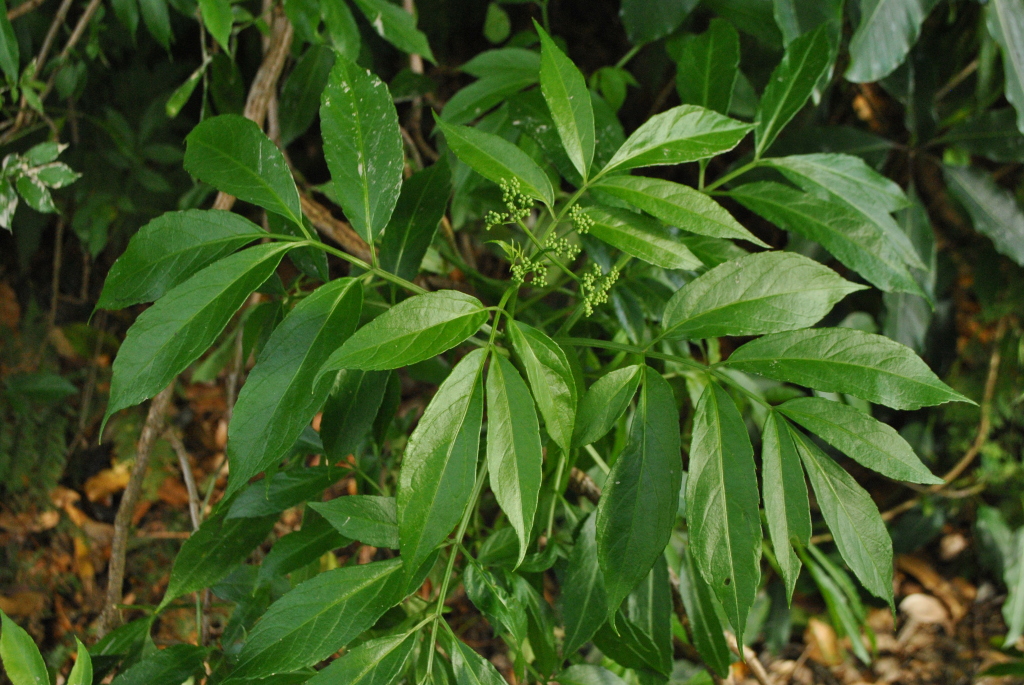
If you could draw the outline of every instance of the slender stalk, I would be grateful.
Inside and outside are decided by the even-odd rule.
[[[755,160],[744,165],[724,175],[705,187],[701,188],[703,192],[707,193],[717,188],[735,178],[761,165],[760,160]]]
[[[644,43],[634,46],[618,60],[614,66],[619,69],[623,68],[645,45]]]

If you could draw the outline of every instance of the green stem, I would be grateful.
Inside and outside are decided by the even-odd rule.
[[[520,219],[517,223],[526,234],[537,249],[534,254],[543,255],[546,249],[536,236],[526,227]],[[549,260],[554,264],[565,274],[579,283],[579,277],[566,266],[553,257]]]
[[[717,188],[735,178],[759,166],[761,161],[755,160],[744,165],[724,175],[701,189],[705,193],[709,192]]]
[[[400,277],[368,263],[339,249],[319,241],[307,240],[293,236],[272,233],[268,236],[279,241],[296,243],[296,247],[308,245],[319,249],[338,257],[375,275],[384,280],[406,289],[416,294],[426,294],[428,291],[421,287]]]
[[[564,470],[566,463],[566,454],[563,449],[559,449],[559,459],[555,476],[552,500],[548,515],[547,528],[546,534],[547,544],[550,544],[553,530],[553,523],[556,506],[561,494],[561,483]]]
[[[500,315],[505,314],[508,319],[508,316],[504,309],[505,305],[512,294],[517,291],[517,287],[513,286],[506,290],[497,306],[494,310],[494,318],[488,342],[488,347],[492,347],[497,334]]]
[[[640,44],[634,46],[624,55],[617,61],[614,67],[618,69],[622,68],[643,48],[645,44]]]

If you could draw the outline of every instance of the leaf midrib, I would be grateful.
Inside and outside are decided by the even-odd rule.
[[[252,178],[256,179],[270,194],[279,206],[288,213],[284,216],[297,225],[301,225],[301,221],[295,214],[293,209],[262,176],[258,174],[240,161],[226,152],[207,143],[202,137],[196,139],[192,144],[203,147],[219,156],[228,160],[233,163],[244,172]]]

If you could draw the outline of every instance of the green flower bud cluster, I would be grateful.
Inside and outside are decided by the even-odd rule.
[[[565,257],[567,261],[572,262],[578,255],[580,251],[579,247],[569,242],[567,239],[558,237],[551,233],[545,243],[545,248],[556,256]]]
[[[530,285],[540,288],[546,287],[547,283],[546,273],[548,268],[543,259],[530,260],[524,256],[523,260],[512,265],[511,272],[513,282],[517,285],[521,285],[529,274],[534,274]]]
[[[502,180],[499,184],[502,191],[503,201],[507,211],[503,212],[489,211],[485,216],[486,229],[489,230],[495,226],[510,223],[516,223],[525,219],[531,213],[534,201],[522,192],[519,180],[514,177],[508,180]]]
[[[586,315],[589,317],[593,314],[594,308],[608,301],[608,294],[612,286],[619,277],[619,270],[614,268],[604,276],[599,265],[595,264],[582,276],[580,288]]]
[[[594,224],[594,220],[589,216],[585,212],[579,205],[574,205],[569,212],[569,216],[577,233],[584,234],[588,233]]]

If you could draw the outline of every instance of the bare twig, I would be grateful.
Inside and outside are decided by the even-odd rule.
[[[7,15],[8,21],[12,21],[32,11],[40,6],[46,0],[29,0],[15,7],[14,7],[7,11]]]
[[[301,207],[303,212],[318,231],[338,244],[347,252],[367,262],[371,261],[369,247],[365,241],[353,230],[349,224],[334,217],[328,208],[307,195],[300,195]]]
[[[200,525],[200,501],[193,472],[190,464],[189,455],[178,432],[173,427],[165,431],[164,436],[170,443],[178,459],[189,500],[189,512],[193,530],[197,530]]]
[[[967,65],[959,72],[952,77],[949,82],[937,91],[933,97],[934,102],[939,102],[947,95],[977,70],[979,66],[979,60],[976,58]]]
[[[601,490],[591,478],[584,471],[574,466],[571,470],[568,484],[569,488],[578,495],[586,498],[596,505],[600,501]]]
[[[51,289],[51,298],[50,309],[47,321],[47,330],[55,328],[56,312],[59,299],[60,281],[60,277],[62,265],[62,252],[65,223],[63,218],[59,217],[57,221],[56,233],[52,266]]]
[[[105,605],[97,623],[97,637],[101,638],[113,627],[119,618],[117,607],[121,602],[122,596],[128,535],[133,513],[140,494],[149,459],[156,437],[160,434],[166,412],[171,400],[174,388],[174,380],[167,387],[155,396],[151,402],[148,414],[137,444],[135,459],[129,481],[122,496],[115,519],[110,561],[108,567],[108,581]]]

